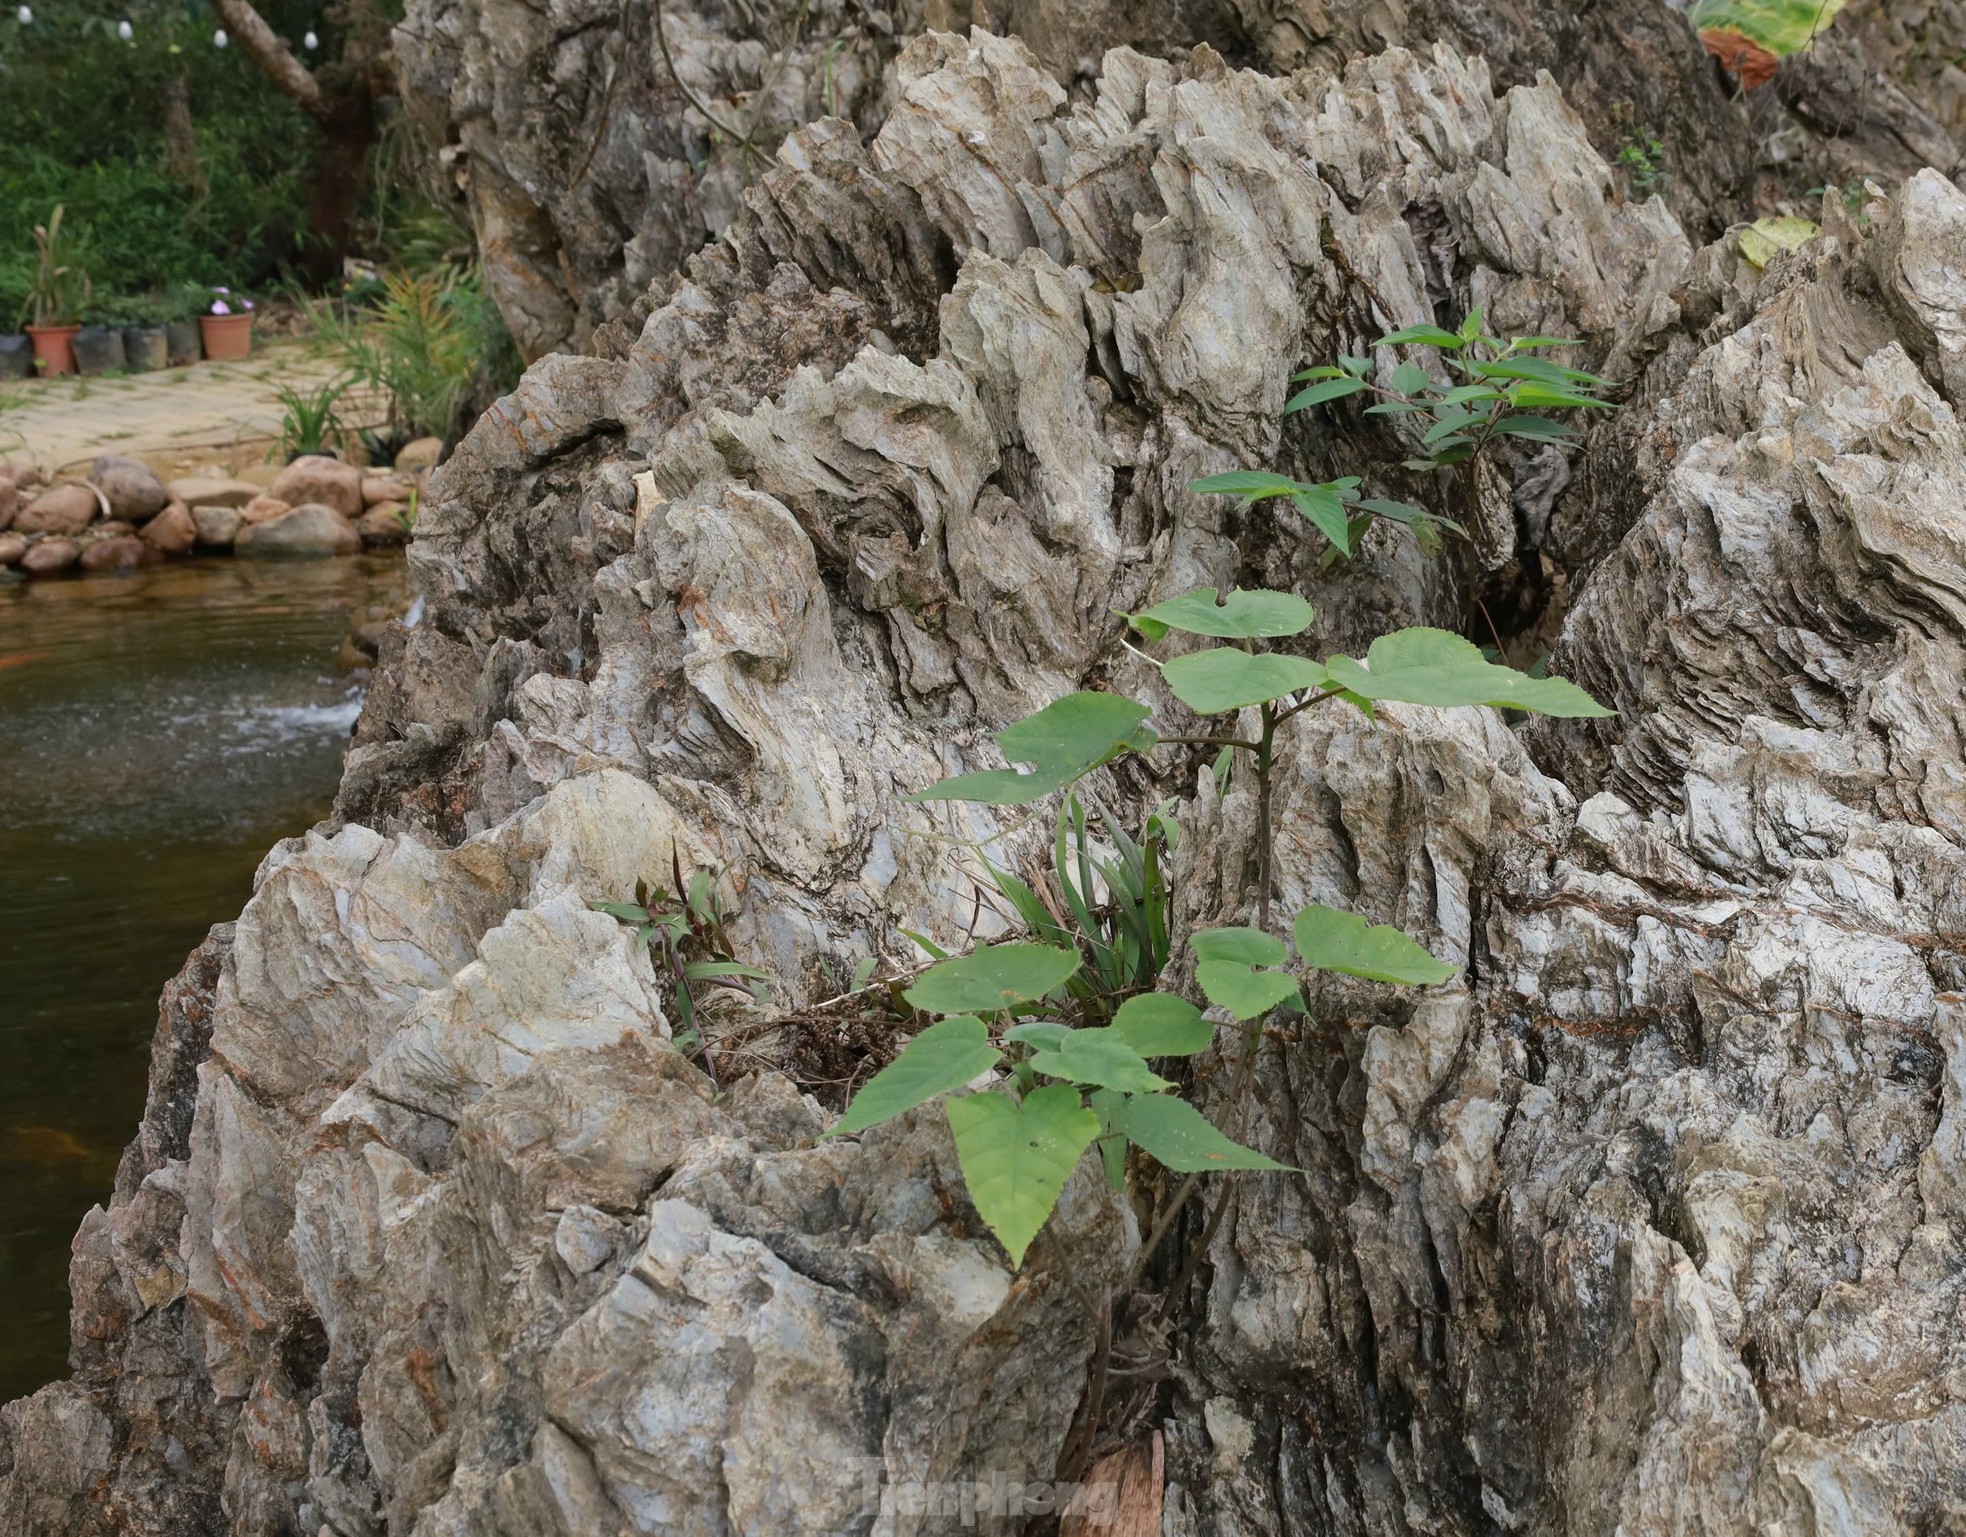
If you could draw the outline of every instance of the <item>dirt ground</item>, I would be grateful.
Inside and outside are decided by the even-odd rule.
[[[113,378],[60,378],[0,386],[0,458],[26,458],[50,474],[83,466],[102,453],[139,455],[168,477],[215,466],[233,474],[267,462],[284,413],[276,392],[284,384],[308,392],[337,376],[337,363],[307,342],[287,340],[255,345],[253,356],[241,362],[202,362],[186,367]],[[337,408],[349,427],[370,425],[382,417],[380,406],[351,393]]]

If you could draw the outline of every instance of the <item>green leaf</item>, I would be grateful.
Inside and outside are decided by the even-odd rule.
[[[1285,973],[1257,968],[1280,966],[1288,956],[1284,944],[1273,936],[1252,928],[1228,927],[1196,932],[1189,940],[1198,957],[1197,980],[1210,1002],[1229,1011],[1237,1019],[1252,1019],[1297,996],[1296,983]]]
[[[1228,926],[1197,931],[1190,937],[1190,945],[1200,959],[1233,962],[1257,966],[1280,966],[1287,958],[1287,948],[1282,941],[1264,931],[1248,927]]]
[[[1820,233],[1820,227],[1808,219],[1791,216],[1760,219],[1743,229],[1739,238],[1740,251],[1744,259],[1757,268],[1764,268],[1780,251],[1794,251]]]
[[[1580,370],[1570,369],[1539,359],[1525,357],[1505,360],[1469,362],[1467,371],[1479,378],[1539,382],[1558,386],[1574,382],[1594,383],[1600,386],[1608,385],[1608,381]]]
[[[1234,589],[1218,605],[1215,587],[1206,587],[1159,604],[1131,617],[1132,624],[1154,641],[1171,629],[1206,636],[1229,638],[1275,638],[1296,635],[1309,627],[1313,617],[1312,605],[1293,594],[1262,589],[1250,591]]]
[[[1055,1050],[1059,1042],[1072,1033],[1071,1027],[1055,1021],[1023,1021],[1004,1033],[1004,1040],[1030,1045],[1047,1050]]]
[[[1522,381],[1511,391],[1511,404],[1520,407],[1572,409],[1593,409],[1616,410],[1615,403],[1571,390],[1535,381]]]
[[[1029,1061],[1034,1070],[1051,1077],[1133,1093],[1153,1093],[1173,1085],[1153,1073],[1137,1051],[1117,1032],[1110,1028],[1070,1030],[1059,1042],[1056,1049],[1036,1052]]]
[[[903,928],[899,932],[935,960],[947,960],[949,952],[919,933]]]
[[[1459,334],[1434,325],[1422,324],[1401,329],[1379,338],[1373,345],[1378,346],[1411,344],[1415,343],[1450,349],[1460,349],[1465,343]]]
[[[1013,1266],[1020,1265],[1031,1242],[1050,1215],[1079,1160],[1100,1130],[1098,1115],[1082,1105],[1079,1090],[1063,1083],[1035,1089],[1018,1104],[998,1093],[981,1093],[948,1102],[947,1111],[970,1198],[1009,1254]]]
[[[1350,550],[1347,516],[1342,499],[1333,491],[1321,486],[1307,488],[1293,495],[1292,499],[1298,510],[1322,532],[1341,552],[1349,554]]]
[[[1241,495],[1249,499],[1291,495],[1307,488],[1303,484],[1273,472],[1260,470],[1227,472],[1191,481],[1189,487],[1197,492]]]
[[[1369,926],[1363,918],[1339,909],[1313,904],[1298,912],[1293,926],[1299,957],[1308,966],[1392,984],[1425,986],[1440,984],[1456,974],[1457,966],[1438,960],[1402,931],[1387,925]]]
[[[1096,691],[1072,693],[994,735],[1008,761],[1034,765],[1028,774],[1013,768],[980,771],[949,778],[906,798],[914,802],[961,800],[1003,805],[1024,804],[1055,791],[1128,750],[1145,750],[1156,738],[1143,724],[1150,708],[1122,696]]]
[[[638,924],[645,922],[649,915],[644,907],[636,904],[592,901],[588,904],[590,908],[614,917],[619,921]]]
[[[1475,644],[1448,631],[1415,627],[1394,632],[1373,642],[1364,665],[1346,656],[1333,656],[1327,663],[1329,681],[1364,698],[1443,707],[1485,705],[1569,718],[1610,716],[1615,713],[1594,701],[1585,691],[1564,679],[1533,679],[1513,669],[1488,662]]]
[[[996,1065],[1003,1054],[989,1043],[987,1028],[976,1018],[958,1017],[939,1021],[918,1034],[895,1059],[862,1087],[839,1122],[825,1135],[834,1136],[861,1130],[888,1120],[931,1099],[962,1087]]]
[[[1218,714],[1273,700],[1302,688],[1324,686],[1327,676],[1324,667],[1307,659],[1279,654],[1250,654],[1229,646],[1195,653],[1168,661],[1162,670],[1169,687],[1184,704],[1201,715]]]
[[[1465,317],[1458,333],[1460,342],[1465,345],[1474,341],[1481,333],[1481,326],[1484,316],[1482,308],[1475,305]]]
[[[1186,1000],[1170,994],[1156,992],[1129,998],[1115,1013],[1110,1029],[1143,1058],[1189,1056],[1207,1049],[1214,1032],[1197,1008]]]
[[[1003,1010],[1018,1003],[1039,999],[1077,973],[1082,960],[1073,950],[1029,942],[1014,942],[983,949],[929,967],[903,995],[910,1004],[927,1012],[948,1014]]]
[[[1542,417],[1530,415],[1506,416],[1496,423],[1492,430],[1496,435],[1511,436],[1539,442],[1560,444],[1573,440],[1576,435],[1573,428]]]
[[[1437,387],[1434,379],[1423,369],[1413,362],[1404,362],[1396,368],[1391,380],[1391,388],[1402,395],[1413,396],[1433,391]]]
[[[1721,31],[1736,33],[1779,57],[1804,50],[1843,8],[1844,0],[1696,0],[1686,13],[1696,32]]]
[[[1364,381],[1346,376],[1330,379],[1309,386],[1289,399],[1284,408],[1285,415],[1330,401],[1359,393],[1367,387]]]
[[[1237,1144],[1217,1129],[1193,1106],[1168,1094],[1131,1097],[1114,1113],[1114,1125],[1168,1169],[1175,1172],[1205,1172],[1211,1170],[1296,1170],[1253,1150]]]
[[[1479,415],[1459,408],[1449,408],[1439,412],[1433,425],[1426,430],[1422,442],[1430,446],[1437,444],[1444,438],[1481,419]]]
[[[774,980],[770,973],[748,965],[732,961],[707,960],[687,963],[684,968],[685,978],[691,980],[742,978],[769,981]]]
[[[1327,365],[1308,368],[1300,371],[1292,376],[1291,382],[1300,382],[1323,379],[1337,379],[1347,376],[1342,368]]]
[[[1512,339],[1511,346],[1513,350],[1572,347],[1583,345],[1578,339],[1540,336]]]

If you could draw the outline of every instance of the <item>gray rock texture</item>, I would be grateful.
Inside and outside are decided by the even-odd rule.
[[[436,472],[410,554],[426,606],[387,642],[332,822],[268,855],[250,902],[166,994],[147,1118],[112,1201],[77,1234],[75,1378],[0,1411],[0,1529],[30,1533],[958,1533],[965,1518],[914,1490],[1077,1477],[1088,1450],[1161,1435],[1166,1533],[1934,1534],[1966,1522],[1965,703],[1966,443],[1953,404],[1966,379],[1965,194],[1927,171],[1762,272],[1621,189],[1553,80],[1495,90],[1486,66],[1445,46],[1274,76],[1114,49],[1075,99],[1023,44],[981,32],[909,42],[872,144],[833,118],[791,135],[708,248],[612,352],[542,359]],[[995,762],[988,732],[1072,687],[1111,682],[1186,724],[1114,615],[1205,583],[1290,586],[1317,604],[1320,652],[1416,619],[1459,623],[1466,578],[1545,571],[1556,663],[1622,712],[1601,726],[1519,729],[1490,711],[1304,714],[1286,732],[1277,811],[1279,900],[1326,900],[1410,929],[1465,970],[1424,994],[1328,980],[1260,1042],[1250,1136],[1303,1173],[1206,1182],[1138,1298],[1126,1286],[1143,1216],[1083,1165],[1019,1276],[979,1226],[934,1113],[838,1142],[742,1008],[709,1021],[726,1046],[721,1092],[672,1048],[661,986],[628,930],[586,906],[678,866],[721,871],[737,949],[809,1007],[868,954],[905,964],[904,925],[950,945],[993,928],[964,839],[999,830],[983,810],[923,811],[902,798],[942,774]],[[1405,471],[1398,419],[1280,411],[1291,369],[1477,302],[1498,332],[1570,334],[1629,399],[1566,466],[1524,456],[1477,486],[1472,559],[1429,562],[1389,527],[1329,570],[1304,525],[1187,490],[1194,476],[1258,463],[1452,505]],[[1171,749],[1101,784],[1117,806],[1177,799],[1181,928],[1251,916],[1254,794],[1215,795]],[[1089,1378],[1128,1360],[1152,1387],[1081,1426]],[[1229,1044],[1201,1063],[1205,1098],[1241,1077]],[[1193,1290],[1155,1298],[1192,1253]]]
[[[411,0],[395,38],[406,104],[434,153],[432,179],[461,199],[476,229],[491,289],[525,357],[581,346],[613,320],[630,340],[683,261],[740,217],[743,189],[768,171],[784,134],[825,117],[868,143],[900,107],[893,61],[926,28],[1019,36],[1075,101],[1094,96],[1106,50],[1123,44],[1162,57],[1203,42],[1234,64],[1283,73],[1403,46],[1424,54],[1437,41],[1486,60],[1499,89],[1532,84],[1547,69],[1566,85],[1599,154],[1614,164],[1624,150],[1642,151],[1643,176],[1617,171],[1618,194],[1641,199],[1657,187],[1697,241],[1714,237],[1736,219],[1785,210],[1816,188],[1958,165],[1966,119],[1966,75],[1959,67],[1966,17],[1955,4],[1899,6],[1856,0],[1808,53],[1786,61],[1772,86],[1743,95],[1707,56],[1675,0],[1400,0],[1137,0],[911,0],[878,9],[843,0],[576,0],[561,9],[500,6],[481,0]],[[961,230],[948,231],[958,261],[969,253]]]

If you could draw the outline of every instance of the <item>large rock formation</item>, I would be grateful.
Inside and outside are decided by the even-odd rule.
[[[1859,1],[1808,52],[1785,62],[1773,87],[1743,95],[1707,56],[1675,0],[1603,0],[1584,6],[1529,0],[1340,0],[1312,5],[1298,0],[910,0],[881,10],[842,1],[588,0],[564,10],[487,5],[483,0],[413,0],[395,37],[408,105],[475,225],[490,287],[525,357],[585,343],[598,326],[623,315],[640,324],[644,295],[739,215],[742,189],[766,170],[783,134],[822,117],[842,117],[866,141],[897,108],[890,65],[924,26],[960,31],[973,24],[1023,39],[1075,99],[1092,93],[1106,49],[1124,44],[1158,56],[1206,42],[1231,62],[1281,73],[1403,45],[1424,53],[1436,40],[1484,59],[1503,90],[1552,70],[1584,114],[1594,145],[1607,160],[1639,154],[1620,191],[1643,198],[1657,186],[1697,240],[1711,237],[1739,218],[1787,209],[1817,187],[1872,175],[1894,180],[1928,164],[1951,171],[1966,124],[1966,78],[1955,63],[1966,24],[1953,5],[1895,9]]]
[[[26,1533],[941,1533],[966,1520],[919,1488],[1079,1477],[1089,1450],[1161,1434],[1169,1532],[1926,1533],[1966,1512],[1965,913],[1966,442],[1952,404],[1966,387],[1965,195],[1929,172],[1763,274],[1616,184],[1553,81],[1494,92],[1485,66],[1444,47],[1275,77],[1115,50],[1077,101],[1017,41],[923,36],[895,58],[892,110],[870,146],[838,119],[797,132],[646,321],[537,364],[440,471],[411,550],[428,606],[388,647],[331,824],[272,852],[238,924],[216,931],[165,1001],[149,1110],[112,1202],[77,1234],[75,1378],[0,1411],[0,1527]],[[1305,1172],[1209,1183],[1135,1297],[1136,1218],[1086,1166],[1018,1278],[978,1226],[936,1116],[820,1145],[821,1109],[731,1041],[720,1091],[669,1046],[661,985],[627,930],[584,905],[680,867],[722,870],[737,948],[810,1006],[867,954],[905,963],[902,926],[954,944],[978,921],[977,868],[957,841],[995,828],[980,811],[935,824],[901,797],[943,773],[990,762],[989,730],[1088,680],[1126,687],[1181,721],[1150,668],[1118,650],[1115,611],[1211,582],[1293,586],[1317,603],[1319,649],[1462,611],[1466,576],[1570,592],[1557,663],[1622,711],[1604,728],[1518,730],[1486,711],[1299,716],[1281,754],[1277,886],[1420,932],[1464,974],[1423,994],[1328,982],[1259,1048],[1252,1136]],[[1427,561],[1395,530],[1328,571],[1307,527],[1188,491],[1193,476],[1263,462],[1316,479],[1350,469],[1439,504],[1383,418],[1278,415],[1291,368],[1480,302],[1499,331],[1574,334],[1631,399],[1576,460],[1524,455],[1481,484],[1470,562]],[[1162,752],[1104,785],[1116,805],[1178,797],[1183,925],[1249,917],[1254,806]],[[1122,1358],[1149,1391],[1086,1394]],[[1220,1098],[1238,1047],[1204,1067]]]

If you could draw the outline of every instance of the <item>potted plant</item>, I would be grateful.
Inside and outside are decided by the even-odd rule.
[[[207,312],[198,318],[205,355],[212,360],[243,360],[250,355],[254,303],[248,298],[233,295],[228,288],[218,287],[213,289]]]
[[[199,318],[210,301],[210,294],[202,285],[180,282],[172,287],[161,302],[160,309],[167,336],[167,366],[178,367],[196,363],[204,356]]]
[[[75,318],[91,293],[89,278],[74,261],[71,238],[62,231],[64,207],[57,205],[47,224],[34,226],[36,258],[22,317],[34,317],[26,327],[38,365],[48,375],[71,374],[76,371],[71,341],[80,328]]]
[[[33,377],[34,365],[31,342],[24,332],[0,332],[0,382]],[[24,264],[21,268],[0,266],[0,317],[14,317],[20,313],[25,303],[27,290]]]
[[[125,364],[125,356],[120,322],[97,312],[70,337],[70,347],[74,363],[74,371],[85,377],[95,377],[123,371]]]
[[[126,367],[132,372],[148,372],[165,368],[168,362],[169,346],[162,301],[147,296],[123,301],[119,307],[123,318],[122,335]]]

